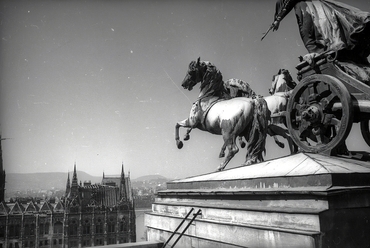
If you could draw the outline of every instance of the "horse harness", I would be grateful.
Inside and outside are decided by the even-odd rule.
[[[213,97],[213,95],[205,95],[197,99],[197,101],[192,104],[198,104],[200,111],[201,111],[205,114],[203,114],[201,119],[200,122],[203,127],[205,127],[205,121],[210,109],[217,103],[225,100],[226,99],[219,98],[210,103],[208,107],[204,110],[201,107],[201,101],[206,98],[209,97]]]

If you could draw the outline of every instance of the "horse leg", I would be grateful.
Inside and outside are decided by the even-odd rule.
[[[186,133],[184,137],[184,141],[186,141],[190,139],[190,133],[192,130],[192,128],[188,128]]]
[[[186,120],[181,121],[177,123],[176,122],[175,131],[175,138],[176,144],[179,150],[180,149],[183,147],[183,142],[180,140],[179,135],[179,128],[182,127],[190,127],[189,124],[189,119],[184,119]]]
[[[280,148],[284,148],[285,146],[285,144],[279,141],[279,139],[274,135],[273,137],[275,142]]]
[[[246,144],[243,140],[243,138],[244,137],[240,136],[237,138],[239,139],[239,143],[241,147],[241,148],[245,148]]]
[[[247,166],[257,163],[257,158],[256,156],[254,157],[248,157],[246,158],[246,162],[242,164],[245,166]]]
[[[295,144],[293,140],[290,136],[291,135],[287,135],[286,139],[287,139],[291,155],[292,154],[296,154],[298,151],[298,146]]]
[[[224,143],[221,149],[219,156],[219,158],[223,158],[225,155],[226,143]]]
[[[269,132],[268,132],[271,136],[270,132],[271,130],[271,133],[274,133],[274,135],[278,135],[281,136],[287,140],[288,142],[289,147],[291,155],[292,154],[294,154],[298,152],[298,147],[294,142],[290,136],[287,132],[287,129],[285,129],[279,126],[275,125],[269,125],[269,129],[268,127]],[[277,136],[275,141],[276,143],[277,138]]]
[[[246,155],[246,159],[244,163],[242,164],[246,166],[247,166],[257,163],[257,162],[259,158],[262,163],[263,159],[262,155],[259,156],[256,152],[252,152],[250,149],[252,148],[249,146],[247,147],[248,151]],[[248,141],[248,137],[244,137],[247,139]]]
[[[273,125],[269,125],[267,131],[268,135],[269,135],[274,138],[275,143],[280,147],[283,148],[285,147],[284,143],[280,142],[276,136],[277,135],[276,131],[275,133],[272,127],[276,127],[276,126],[272,124]]]
[[[238,153],[239,149],[235,143],[236,138],[234,137],[230,139],[226,139],[228,140],[224,142],[224,146],[228,148],[229,151],[227,156],[223,163],[221,163],[217,170],[220,171],[224,170],[224,169],[233,157]]]

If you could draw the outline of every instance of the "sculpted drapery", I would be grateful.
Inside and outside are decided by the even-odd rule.
[[[294,8],[301,37],[305,46],[309,53],[320,53],[329,50],[339,51],[340,58],[363,64],[368,63],[366,58],[370,53],[370,13],[361,10],[340,2],[329,0],[278,0],[276,6],[275,19],[285,6],[287,12],[279,18],[281,20]]]

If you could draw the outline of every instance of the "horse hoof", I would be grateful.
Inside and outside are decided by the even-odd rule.
[[[181,149],[183,146],[183,142],[182,141],[178,141],[177,144],[178,149]]]
[[[244,164],[243,162],[243,166],[249,166],[255,163],[254,162],[254,161],[250,159],[251,160],[247,160]]]
[[[190,139],[190,137],[191,136],[187,135],[184,137],[184,141],[186,141]]]

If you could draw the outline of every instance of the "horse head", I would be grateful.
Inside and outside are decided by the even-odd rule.
[[[280,69],[278,72],[278,74],[273,76],[272,82],[272,86],[269,90],[269,92],[272,96],[273,95],[277,92],[286,92],[295,88],[296,87],[296,83],[295,82],[291,76],[288,70],[284,69]]]
[[[191,61],[189,65],[187,73],[185,77],[182,82],[182,87],[191,91],[196,84],[201,81],[202,78],[200,74],[200,56],[197,61]]]
[[[208,61],[200,61],[200,58],[198,58],[197,61],[190,62],[188,71],[182,83],[182,87],[185,89],[192,90],[197,83],[201,83],[200,87],[201,95],[221,95],[225,91],[221,72],[211,63]]]

